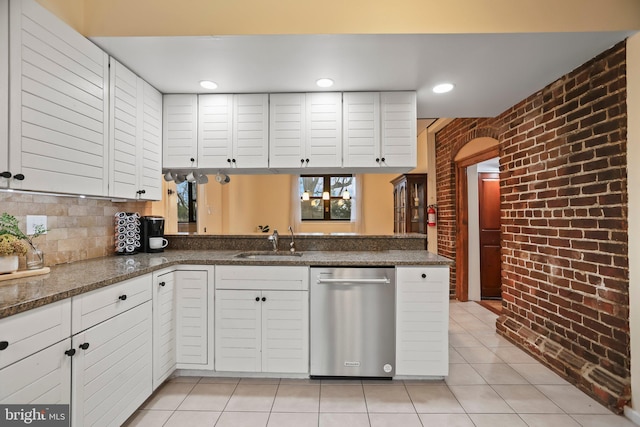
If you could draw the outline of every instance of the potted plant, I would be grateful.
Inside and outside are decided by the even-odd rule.
[[[29,235],[24,234],[20,229],[18,225],[18,220],[13,216],[5,212],[0,215],[0,237],[5,236],[12,236],[25,247],[25,252],[19,255],[27,255],[26,265],[28,269],[38,269],[44,267],[44,257],[42,251],[37,248],[33,240],[47,231],[45,227],[41,225],[36,225],[33,234]],[[27,241],[28,245],[27,247],[21,240]]]
[[[27,245],[17,237],[9,234],[2,234],[0,237],[0,274],[11,273],[18,270],[19,261],[18,257],[27,254]]]

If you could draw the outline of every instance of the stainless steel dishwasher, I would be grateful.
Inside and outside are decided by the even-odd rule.
[[[312,377],[392,377],[395,372],[395,268],[329,268],[311,267],[310,272],[310,373]]]

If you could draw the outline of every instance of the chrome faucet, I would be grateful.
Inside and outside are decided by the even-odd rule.
[[[272,242],[273,246],[273,251],[276,252],[278,251],[278,237],[279,239],[278,231],[274,229],[274,230],[273,234],[268,237],[268,240]]]
[[[295,248],[294,233],[291,225],[290,227],[288,228],[291,234],[290,251],[291,253],[295,253],[296,249]]]

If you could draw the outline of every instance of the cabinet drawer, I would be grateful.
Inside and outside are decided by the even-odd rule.
[[[5,349],[0,351],[0,368],[11,364],[57,342],[61,341],[70,336],[71,312],[71,299],[66,299],[12,316],[0,320],[0,347]]]
[[[215,273],[215,289],[261,290],[308,290],[309,278],[309,272],[308,267],[264,266],[217,266]]]
[[[151,300],[152,296],[152,276],[149,274],[128,280],[72,298],[72,334],[77,333],[147,301]]]

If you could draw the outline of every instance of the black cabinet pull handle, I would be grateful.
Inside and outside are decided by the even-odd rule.
[[[160,282],[159,285],[163,287],[167,284],[163,281],[164,282]]]
[[[88,349],[90,344],[88,343],[84,343],[80,345],[79,344],[79,348],[84,349],[82,350],[86,350]]]
[[[5,350],[9,345],[8,341],[0,341],[0,351]]]
[[[117,298],[120,300],[125,301],[127,299],[127,295],[125,294],[121,295]]]
[[[0,177],[5,178],[11,178],[12,175],[11,172],[7,171],[0,173]]]
[[[66,351],[65,350],[65,354],[70,357],[75,355],[76,351],[75,349],[70,349]]]
[[[255,300],[257,302],[261,301],[260,300],[260,297],[256,297]]]
[[[262,297],[262,301],[265,302],[266,301],[266,297]]]
[[[14,179],[20,181],[24,180],[25,178],[26,177],[22,174],[16,174],[15,176],[14,174]]]
[[[427,277],[425,273],[424,272],[421,276],[423,279]]]

